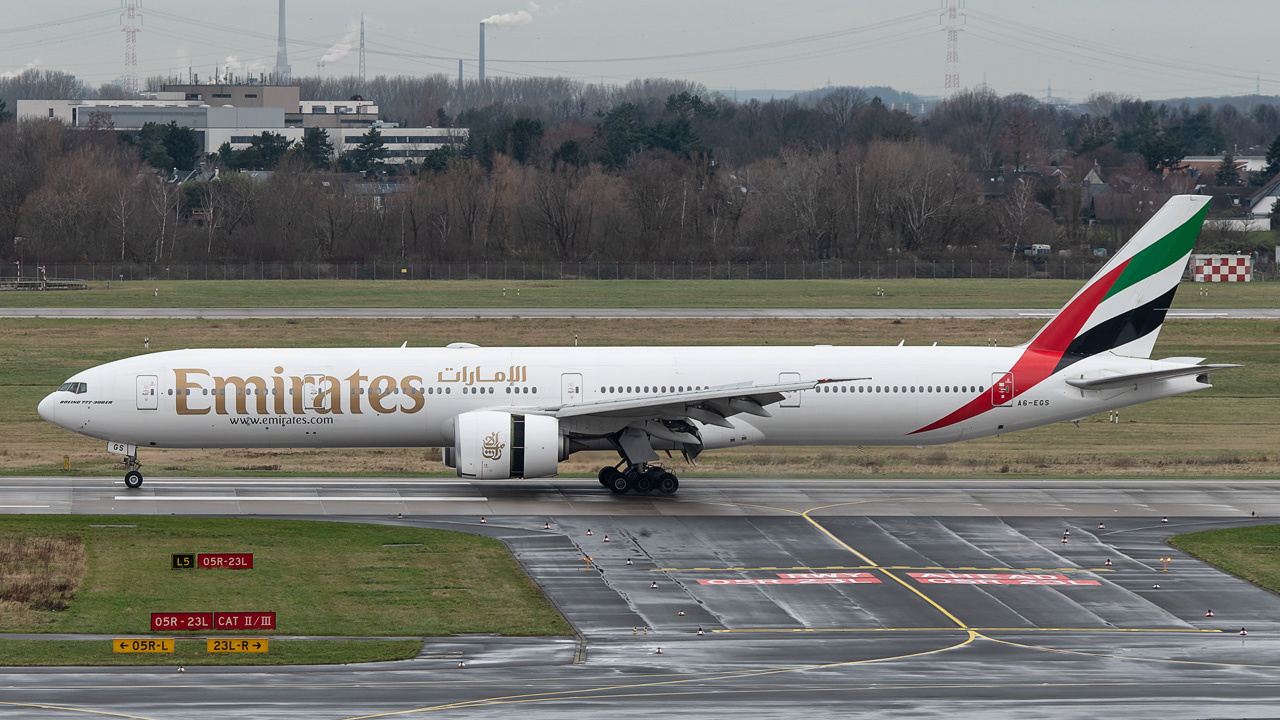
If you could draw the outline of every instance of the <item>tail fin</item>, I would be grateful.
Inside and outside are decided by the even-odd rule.
[[[1059,356],[1055,371],[1084,358],[1107,351],[1134,357],[1149,358],[1207,212],[1210,198],[1206,196],[1178,195],[1171,198],[1059,312],[1028,344],[1027,351]]]

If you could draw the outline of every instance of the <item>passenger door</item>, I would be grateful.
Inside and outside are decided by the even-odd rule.
[[[1015,394],[1014,375],[1008,371],[1004,373],[993,373],[992,378],[991,391],[991,401],[993,407],[1009,407]]]
[[[138,410],[154,410],[158,408],[158,379],[156,375],[140,375],[136,377],[136,405]]]
[[[561,404],[564,405],[576,404],[582,402],[582,374],[574,374],[566,373],[562,375],[562,387]]]
[[[322,390],[327,390],[326,375],[322,374],[306,374],[302,386],[304,412],[314,412],[318,410],[331,410],[328,406],[333,393],[324,395],[323,406],[317,406],[316,402]],[[359,402],[360,398],[352,397],[351,402]]]

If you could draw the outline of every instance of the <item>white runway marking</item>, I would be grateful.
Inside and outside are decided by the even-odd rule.
[[[487,502],[487,497],[406,496],[402,497],[374,496],[365,497],[357,496],[193,496],[141,496],[128,495],[114,497],[114,500],[131,501],[279,501],[326,502]]]
[[[162,480],[146,480],[146,486],[185,486],[212,485],[233,485],[245,487],[289,486],[351,485],[375,485],[380,486],[393,485],[462,486],[472,485],[468,482],[415,480],[375,479],[355,479],[326,481],[296,480],[194,480],[184,481]],[[123,480],[116,480],[114,485],[123,485]]]
[[[9,509],[32,508],[46,508],[51,507],[48,505],[0,505],[0,509]]]

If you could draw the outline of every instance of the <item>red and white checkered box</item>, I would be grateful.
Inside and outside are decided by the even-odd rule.
[[[1252,257],[1247,255],[1194,255],[1192,262],[1192,277],[1195,282],[1250,282],[1252,277]]]

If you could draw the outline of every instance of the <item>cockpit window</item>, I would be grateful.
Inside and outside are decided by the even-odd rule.
[[[65,391],[79,394],[87,393],[87,384],[82,382],[69,382],[61,385],[58,389],[58,391]]]

